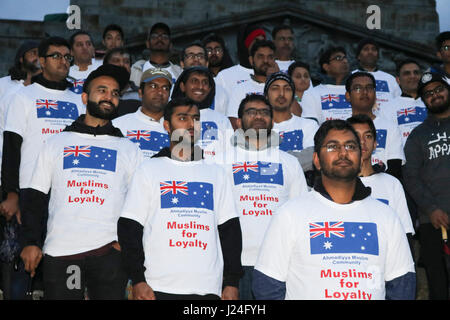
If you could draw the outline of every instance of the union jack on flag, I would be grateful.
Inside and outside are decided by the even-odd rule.
[[[176,194],[180,193],[186,195],[188,195],[188,189],[187,182],[183,181],[171,181],[167,182],[160,182],[160,187],[161,195],[164,195],[170,193],[175,195]]]
[[[321,99],[322,102],[339,102],[340,98],[339,100],[339,95],[333,94],[327,94],[329,95],[322,96]]]
[[[397,116],[402,116],[415,115],[416,113],[416,108],[414,107],[410,107],[402,109],[399,111],[397,111]]]
[[[127,131],[127,137],[130,139],[135,139],[138,141],[141,139],[148,141],[150,141],[150,138],[151,134],[149,130],[134,130],[130,131]]]
[[[64,157],[73,156],[77,157],[81,155],[85,157],[90,157],[91,150],[90,146],[71,146],[67,147],[64,147]]]
[[[257,162],[241,162],[243,163],[239,163],[233,164],[232,170],[233,168],[233,173],[236,173],[242,171],[246,172],[250,171],[257,172],[259,167]]]
[[[318,223],[310,223],[310,238],[315,238],[319,236],[324,235],[325,238],[330,238],[331,234],[340,238],[344,238],[344,229],[343,225],[344,223],[345,222],[341,221],[340,222],[336,222],[332,223],[328,222]]]
[[[49,109],[58,110],[58,101],[54,100],[41,99],[37,99],[36,101],[36,105],[37,109],[44,109],[42,108]]]

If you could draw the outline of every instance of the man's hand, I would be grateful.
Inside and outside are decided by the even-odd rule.
[[[7,221],[11,220],[11,218],[15,215],[17,216],[17,220],[20,225],[21,223],[20,216],[21,218],[19,207],[19,199],[18,194],[14,192],[9,192],[11,193],[8,193],[7,197],[4,201],[0,203],[0,212],[5,216]]]
[[[444,226],[448,230],[449,220],[447,213],[441,209],[436,209],[432,211],[430,215],[430,220],[434,228],[438,229],[442,226]]]
[[[151,287],[145,282],[140,282],[132,286],[132,292],[133,300],[155,300],[155,295]]]
[[[42,258],[42,251],[39,247],[32,245],[28,246],[25,246],[22,251],[20,255],[24,263],[25,270],[30,273],[31,277],[34,277],[35,273],[35,269],[36,269],[39,263]]]
[[[224,300],[238,300],[239,298],[239,291],[237,287],[230,286],[226,286],[223,290],[221,299]]]

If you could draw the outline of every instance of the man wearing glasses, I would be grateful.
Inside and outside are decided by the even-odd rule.
[[[322,74],[322,79],[321,83],[304,94],[301,105],[303,109],[302,117],[308,117],[316,119],[320,124],[327,120],[334,119],[347,119],[351,114],[351,107],[345,96],[345,81],[349,74],[349,65],[345,48],[337,46],[328,48],[320,57],[319,62]]]
[[[73,85],[66,80],[72,58],[69,44],[64,38],[52,37],[41,41],[38,49],[39,61],[43,72],[32,79],[32,84],[18,90],[8,102],[5,122],[2,161],[2,187],[8,196],[0,205],[2,214],[10,220],[15,214],[20,224],[20,206],[18,202],[22,200],[19,196],[25,189],[29,188],[33,171],[40,149],[48,137],[60,132],[86,111],[79,96],[68,89]]]
[[[373,300],[396,299],[415,299],[415,278],[414,264],[405,233],[398,217],[391,208],[370,196],[370,188],[365,187],[358,177],[361,164],[361,145],[357,134],[351,125],[343,120],[331,120],[323,123],[316,133],[313,160],[321,174],[312,191],[302,196],[287,202],[279,208],[266,233],[255,267],[253,289],[256,299]]]
[[[226,47],[224,39],[220,36],[216,34],[212,33],[206,36],[202,41],[203,45],[205,46],[208,57],[208,66],[210,70],[213,74],[215,78],[219,72],[234,65],[230,55]]]
[[[427,276],[429,291],[429,299],[434,300],[448,300],[448,276],[442,251],[442,241],[441,228],[449,229],[450,200],[450,102],[449,93],[450,87],[445,77],[440,74],[426,72],[421,78],[418,91],[419,95],[427,107],[428,115],[424,122],[413,129],[406,142],[405,147],[406,163],[403,169],[403,174],[406,190],[414,199],[418,207],[419,225],[419,237],[421,257]]]
[[[158,68],[166,70],[172,75],[172,83],[174,84],[182,71],[181,67],[173,63],[169,60],[172,47],[171,37],[171,32],[169,26],[163,22],[158,22],[151,27],[148,38],[146,42],[146,45],[150,52],[150,55],[147,61],[140,60],[132,65],[130,80],[134,82],[139,87],[142,73],[151,68]]]
[[[441,33],[436,37],[435,41],[437,50],[436,55],[442,62],[443,64],[430,67],[427,71],[434,72],[438,73],[445,77],[445,79],[450,85],[450,31],[446,31]]]

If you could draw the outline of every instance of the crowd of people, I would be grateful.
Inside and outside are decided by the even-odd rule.
[[[25,41],[19,48],[9,74],[0,79],[1,182],[1,288],[4,299],[29,299],[34,291],[41,290],[44,299],[139,300],[185,299],[206,300],[360,299],[364,300],[417,299],[417,265],[425,267],[430,300],[449,300],[448,249],[443,245],[442,236],[449,227],[450,195],[450,31],[436,36],[436,49],[441,65],[423,66],[410,57],[399,62],[394,76],[377,68],[381,48],[373,38],[361,39],[356,48],[358,68],[351,71],[345,47],[337,45],[328,48],[319,55],[320,77],[311,77],[312,61],[295,61],[295,30],[289,25],[276,26],[270,35],[259,25],[243,25],[237,35],[238,63],[234,63],[223,38],[215,33],[184,46],[174,62],[170,26],[159,21],[150,28],[146,44],[148,55],[134,63],[125,46],[125,34],[119,25],[109,25],[104,29],[101,48],[95,49],[90,32],[77,30],[68,39],[52,36],[38,41]],[[414,239],[421,244],[417,253]]]

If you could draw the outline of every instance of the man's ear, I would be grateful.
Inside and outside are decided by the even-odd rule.
[[[237,129],[243,128],[242,127],[242,119],[238,118],[236,119],[236,123]]]
[[[401,85],[400,84],[400,81],[398,76],[395,77],[397,84]]]
[[[347,101],[351,104],[351,98],[349,93],[348,90],[345,94],[345,97]]]
[[[185,85],[181,80],[180,82],[180,89],[184,94],[185,90]]]
[[[253,57],[251,56],[249,56],[249,59],[248,57],[250,65],[253,66]]]
[[[143,93],[142,91],[139,87],[138,92],[139,96],[141,99],[142,101]]]
[[[316,169],[320,171],[321,168],[320,165],[319,157],[316,151],[315,153],[314,151],[313,156],[313,163],[316,168]]]
[[[88,94],[84,92],[81,94],[81,98],[84,105],[87,105],[88,101]]]
[[[170,124],[168,120],[164,120],[163,122],[163,126],[166,131],[170,134],[171,134],[170,128]]]

